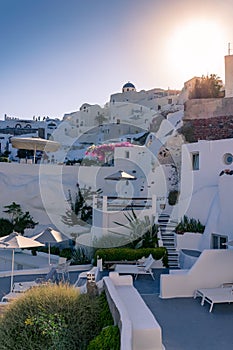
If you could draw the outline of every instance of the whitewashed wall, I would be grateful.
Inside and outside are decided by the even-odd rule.
[[[233,175],[225,175],[219,176],[221,171],[225,169],[233,169],[233,164],[227,165],[224,162],[224,154],[233,152],[233,139],[225,139],[214,141],[200,141],[197,143],[183,145],[182,150],[181,191],[179,209],[179,217],[186,215],[191,218],[199,219],[206,227],[204,234],[199,246],[201,250],[211,247],[211,234],[214,233],[227,235],[229,240],[233,238],[232,228],[233,222],[232,208],[233,184]],[[189,155],[193,152],[199,152],[200,162],[200,170],[192,170],[191,156]]]

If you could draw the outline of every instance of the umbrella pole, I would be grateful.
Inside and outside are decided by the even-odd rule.
[[[34,147],[34,165],[36,162],[36,144]]]
[[[49,261],[49,266],[50,264],[50,243],[48,243],[48,247]]]
[[[14,248],[12,251],[12,264],[11,279],[11,286],[10,290],[12,293],[13,287],[13,281],[14,267]]]

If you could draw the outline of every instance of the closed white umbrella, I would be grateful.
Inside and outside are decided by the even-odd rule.
[[[126,173],[128,172],[122,171],[121,170],[115,173],[105,177],[105,180],[113,180],[117,181],[124,180],[136,180],[136,177],[133,175]]]
[[[60,146],[61,145],[57,142],[40,138],[38,137],[22,137],[24,138],[16,137],[12,137],[11,140],[12,146],[15,148],[20,149],[33,150],[34,152],[34,164],[35,162],[36,153],[37,149],[39,151],[54,152],[58,150]]]
[[[233,246],[233,240],[229,241],[225,243],[223,243],[223,245],[232,246]]]
[[[50,244],[53,243],[59,243],[66,240],[69,240],[69,237],[58,231],[57,231],[50,227],[47,228],[38,234],[35,235],[31,237],[33,239],[41,243],[48,243],[49,261],[49,266],[50,264]]]
[[[11,289],[10,289],[12,292],[13,286],[14,266],[14,255],[15,249],[20,248],[30,248],[37,247],[45,245],[30,238],[22,236],[21,234],[16,232],[13,232],[7,236],[0,238],[0,249],[12,249],[12,262],[11,281]]]

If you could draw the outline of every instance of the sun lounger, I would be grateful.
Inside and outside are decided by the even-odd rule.
[[[118,264],[115,266],[115,271],[119,273],[120,274],[131,274],[135,276],[135,279],[137,279],[138,275],[151,275],[151,276],[154,280],[154,276],[151,267],[155,261],[152,256],[147,262],[145,266],[134,265],[130,265]]]
[[[35,286],[52,282],[56,282],[57,280],[57,272],[55,267],[52,267],[45,277],[39,277],[37,278],[33,281],[26,281],[14,283],[13,287],[11,292],[23,292]]]
[[[38,285],[39,284],[35,281],[27,281],[23,282],[15,282],[13,285],[13,287],[12,292],[19,293],[24,292],[29,289],[33,287]]]
[[[20,292],[22,293],[16,292],[11,292],[7,294],[2,297],[1,302],[5,302],[4,303],[12,301],[19,298],[20,297],[25,293]]]
[[[13,288],[11,292],[7,294],[2,297],[1,302],[8,302],[16,299],[20,297],[25,292],[33,287],[38,286],[38,285],[39,284],[34,281],[29,281],[27,282],[20,282],[14,283]]]
[[[210,307],[209,312],[212,312],[213,307],[215,303],[232,303],[233,301],[233,293],[232,284],[224,284],[219,287],[215,288],[207,288],[195,290],[194,297],[195,298],[199,296],[201,297],[201,305],[203,306],[205,302],[205,301],[209,303]]]

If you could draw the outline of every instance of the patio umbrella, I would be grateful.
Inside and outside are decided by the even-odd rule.
[[[13,288],[14,265],[14,255],[15,249],[20,248],[30,248],[42,246],[45,244],[42,244],[33,240],[33,239],[22,236],[21,234],[16,232],[13,232],[7,236],[0,238],[0,249],[12,249],[12,262],[11,281],[11,290],[10,288],[11,292]]]
[[[232,246],[233,246],[233,240],[229,241],[225,243],[223,243],[223,245]]]
[[[58,243],[67,240],[71,239],[59,231],[57,231],[50,227],[49,227],[47,228],[38,234],[35,235],[31,237],[33,239],[38,242],[43,243],[48,243],[49,262],[49,266],[50,264],[50,244],[53,243]]]
[[[57,142],[40,138],[38,137],[22,137],[24,138],[16,137],[12,137],[11,140],[12,146],[15,148],[21,149],[32,150],[34,151],[34,164],[35,162],[36,153],[37,149],[39,151],[54,152],[58,150],[60,146],[61,145]]]
[[[113,174],[106,177],[105,176],[105,180],[114,180],[118,181],[123,180],[136,180],[136,177],[127,173],[128,172],[122,171],[121,170]]]

